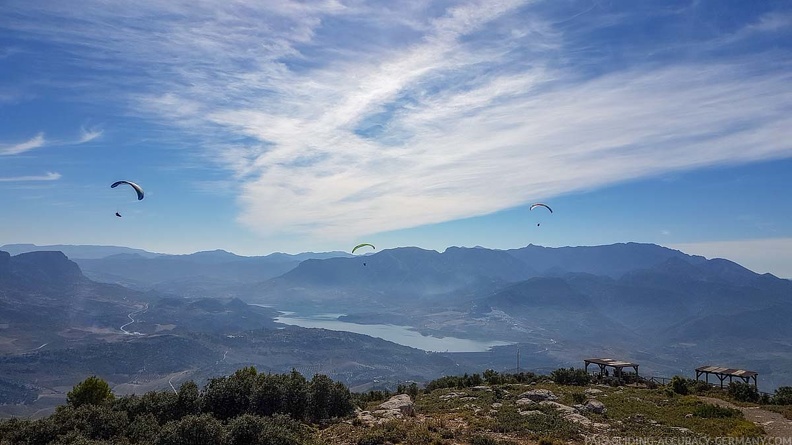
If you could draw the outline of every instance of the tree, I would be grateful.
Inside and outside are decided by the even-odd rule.
[[[67,395],[67,404],[75,408],[86,404],[99,405],[113,400],[114,396],[107,382],[102,379],[95,376],[91,376],[82,382],[78,383]]]
[[[342,417],[352,414],[354,411],[355,407],[352,400],[352,395],[348,388],[342,382],[335,382],[332,387],[330,397],[328,409],[328,413],[331,418]]]
[[[285,391],[285,380],[283,375],[275,375],[259,374],[256,379],[251,397],[249,408],[250,413],[262,416],[270,416],[278,412],[282,412],[282,402]]]
[[[759,394],[756,388],[752,385],[742,382],[731,382],[728,387],[728,391],[730,396],[731,396],[736,400],[744,402],[757,402],[759,399]]]
[[[146,413],[135,418],[129,425],[127,429],[127,436],[133,443],[142,444],[146,444],[153,443],[159,434],[161,428],[155,416],[150,413]]]
[[[176,406],[179,418],[188,415],[197,415],[200,411],[200,396],[197,384],[191,380],[189,380],[181,385],[178,391]]]
[[[294,369],[292,369],[285,381],[284,390],[284,396],[282,410],[286,413],[291,415],[293,419],[301,420],[305,418],[308,398],[308,387],[307,380],[298,372]]]
[[[331,395],[333,388],[333,382],[328,376],[316,374],[309,383],[308,392],[308,399],[307,416],[310,421],[317,422],[330,417],[329,410]]]
[[[68,406],[58,408],[52,418],[55,423],[64,431],[75,431],[87,439],[104,440],[113,439],[124,435],[128,422],[127,412],[113,410],[110,406],[87,403],[79,407],[75,408]]]
[[[490,385],[494,385],[502,383],[502,379],[497,371],[490,369],[484,370],[483,376],[484,380]]]
[[[576,369],[571,367],[567,369],[562,368],[552,371],[550,377],[555,383],[563,385],[570,385],[583,386],[589,383],[591,378],[587,372],[583,369]]]
[[[204,445],[208,444],[219,445],[223,445],[227,444],[227,437],[222,424],[216,419],[207,413],[199,416],[186,416],[179,420],[170,422],[163,427],[156,444],[159,445]]]
[[[253,367],[247,367],[236,371],[233,375],[226,377],[212,378],[206,387],[202,402],[204,412],[210,413],[219,419],[224,420],[235,417],[248,411],[255,383],[257,379],[257,370]]]

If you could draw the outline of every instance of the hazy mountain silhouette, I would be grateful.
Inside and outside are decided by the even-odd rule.
[[[238,292],[252,300],[261,301],[271,301],[279,299],[286,294],[297,299],[318,300],[326,301],[336,298],[350,298],[354,301],[371,304],[380,301],[388,305],[395,297],[411,299],[433,296],[453,296],[462,291],[473,289],[490,289],[534,276],[537,274],[519,260],[503,251],[483,249],[450,248],[442,253],[413,247],[406,247],[386,250],[369,255],[352,258],[334,258],[323,260],[306,260],[290,271],[266,283],[247,287]],[[296,288],[305,290],[302,294]]]
[[[97,259],[119,254],[135,254],[147,258],[151,258],[161,255],[143,250],[118,246],[76,245],[52,245],[38,246],[34,244],[7,244],[0,247],[0,251],[4,251],[8,252],[12,255],[17,255],[23,253],[38,251],[58,251],[62,252],[71,259]]]
[[[135,254],[120,254],[98,259],[78,259],[77,262],[88,277],[97,281],[115,283],[141,290],[152,290],[192,297],[205,297],[208,292],[215,296],[221,295],[224,288],[241,284],[261,282],[280,275],[294,268],[304,259],[314,255],[321,258],[346,255],[342,252],[290,255],[281,253],[255,257],[240,256],[223,250],[213,250],[184,255],[161,255],[153,258],[145,257]]]
[[[666,261],[671,258],[679,258],[692,263],[705,261],[703,257],[687,255],[679,251],[652,244],[632,243],[619,243],[610,245],[594,246],[565,247],[555,248],[531,245],[518,249],[506,250],[512,255],[543,274],[551,273],[556,275],[560,272],[577,272],[608,276],[616,278],[632,270],[648,268]]]
[[[782,365],[792,359],[788,319],[792,319],[792,282],[767,274],[759,275],[729,260],[698,257],[655,245],[629,243],[605,246],[550,248],[530,246],[520,249],[450,248],[441,253],[412,247],[391,249],[354,257],[339,253],[245,257],[221,250],[147,258],[136,253],[123,252],[103,258],[71,261],[59,252],[38,252],[12,256],[0,251],[0,322],[3,352],[49,354],[64,368],[77,373],[89,370],[68,360],[80,360],[84,351],[119,348],[127,366],[137,366],[140,351],[149,351],[156,338],[177,338],[173,351],[188,351],[190,341],[204,357],[167,366],[167,355],[157,357],[163,362],[161,372],[193,366],[197,376],[225,364],[225,357],[236,357],[234,364],[279,362],[306,365],[331,363],[342,338],[320,331],[288,328],[291,350],[237,337],[253,330],[269,341],[279,338],[274,320],[277,310],[300,310],[345,313],[349,322],[410,325],[425,335],[520,343],[525,363],[573,365],[583,356],[604,355],[642,362],[642,368],[659,375],[683,373],[705,363],[758,369],[772,385],[792,384],[792,372]],[[361,336],[359,346],[370,352],[367,359],[346,365],[344,380],[358,382],[375,375],[365,368],[375,362],[381,366],[393,344]],[[476,369],[512,364],[517,346],[497,348],[490,352],[447,355]],[[15,355],[1,363],[16,363],[19,379],[30,362]],[[134,285],[146,293],[90,280],[95,277]],[[250,306],[246,303],[269,303],[275,308]],[[423,375],[441,371],[428,365]],[[387,374],[397,379],[398,367]],[[136,378],[133,372],[117,381]],[[48,371],[37,369],[39,379]]]
[[[120,286],[93,282],[82,275],[78,265],[69,259],[61,252],[50,252],[40,251],[11,256],[6,252],[0,251],[0,325],[5,326],[2,336],[13,341],[0,342],[2,352],[18,352],[37,347],[43,343],[65,343],[69,339],[83,336],[75,331],[69,334],[68,330],[82,330],[85,336],[103,330],[117,330],[137,303],[145,299],[144,295]]]

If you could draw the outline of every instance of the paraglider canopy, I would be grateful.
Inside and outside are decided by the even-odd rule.
[[[364,247],[370,247],[375,250],[376,249],[374,245],[367,243],[363,243],[354,247],[351,252],[354,254],[357,249]]]
[[[531,205],[529,210],[533,210],[538,207],[543,207],[550,211],[550,213],[553,213],[553,211],[550,207],[543,203],[536,203],[532,205]]]
[[[531,211],[538,207],[543,207],[547,209],[551,213],[553,213],[553,210],[547,205],[543,203],[536,203],[531,205],[529,210],[531,210]],[[537,227],[539,227],[541,223],[537,223]]]
[[[130,186],[136,191],[138,200],[142,200],[144,197],[144,192],[142,188],[138,185],[132,182],[124,180],[120,181],[118,181],[112,184],[110,188],[115,188],[119,185],[122,184],[126,184]]]

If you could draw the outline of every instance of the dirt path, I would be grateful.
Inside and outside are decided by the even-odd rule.
[[[741,407],[717,398],[706,397],[698,396],[702,401],[724,407],[738,409],[742,412],[746,419],[751,421],[764,428],[768,437],[784,437],[788,438],[792,437],[792,421],[787,419],[781,414],[765,410],[758,407]]]

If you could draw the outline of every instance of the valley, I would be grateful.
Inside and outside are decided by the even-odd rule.
[[[4,256],[0,279],[0,349],[0,395],[3,399],[2,415],[40,415],[51,411],[75,382],[93,373],[107,379],[120,394],[175,387],[185,380],[202,381],[249,365],[268,372],[287,372],[293,368],[308,376],[322,372],[359,390],[391,388],[404,381],[424,382],[446,374],[523,369],[546,373],[559,367],[582,366],[582,357],[613,357],[640,362],[642,375],[690,375],[694,367],[705,364],[726,365],[754,370],[760,373],[760,390],[769,391],[792,382],[792,373],[786,367],[792,357],[789,304],[792,288],[790,281],[754,273],[726,260],[709,260],[653,245],[627,244],[597,247],[550,249],[531,246],[513,251],[453,248],[441,253],[411,248],[387,250],[367,256],[365,269],[357,258],[320,254],[297,261],[290,255],[271,260],[288,271],[271,278],[248,273],[251,260],[220,251],[168,258],[126,254],[72,261],[60,252],[38,252]],[[217,271],[210,286],[200,284],[213,266]],[[144,272],[155,267],[158,274]]]

